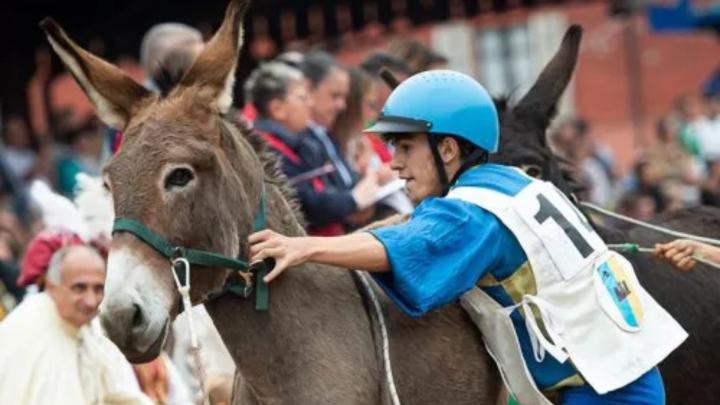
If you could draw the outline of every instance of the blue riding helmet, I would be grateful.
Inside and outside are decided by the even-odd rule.
[[[492,99],[484,87],[471,77],[462,73],[448,70],[431,70],[414,75],[401,83],[390,95],[377,122],[365,131],[375,133],[403,133],[424,132],[430,134],[454,135],[463,139],[490,153],[497,152],[499,140],[499,128],[498,115]]]

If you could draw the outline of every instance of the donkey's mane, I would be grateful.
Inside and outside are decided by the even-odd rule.
[[[304,216],[301,211],[296,191],[290,184],[287,177],[282,171],[279,157],[271,151],[264,139],[255,131],[251,127],[244,119],[238,118],[237,111],[231,109],[228,113],[220,117],[246,139],[262,163],[265,178],[265,182],[275,185],[279,190],[288,203],[297,220],[304,226],[305,222]],[[227,136],[232,138],[235,135],[229,131],[227,126],[221,126],[221,131]]]

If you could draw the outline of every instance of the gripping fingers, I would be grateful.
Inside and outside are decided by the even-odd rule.
[[[277,260],[284,256],[285,250],[281,247],[272,247],[266,248],[261,250],[257,253],[251,257],[251,262],[255,262],[262,261],[268,258],[273,258]]]
[[[681,261],[686,259],[690,257],[690,256],[686,250],[682,250],[673,255],[671,259],[674,263],[680,263]]]
[[[288,264],[287,260],[283,259],[281,260],[277,260],[275,266],[263,279],[266,283],[270,283],[282,273],[287,268]]]
[[[677,267],[683,271],[687,271],[691,269],[695,264],[695,260],[694,260],[689,256],[682,259],[678,262],[677,263]]]
[[[263,251],[266,250],[277,247],[278,245],[277,241],[273,240],[265,240],[265,241],[258,243],[255,244],[250,246],[250,256],[254,258],[254,256]]]
[[[266,229],[252,234],[248,237],[248,240],[250,244],[256,244],[256,243],[264,241],[271,237],[274,233],[272,230]]]

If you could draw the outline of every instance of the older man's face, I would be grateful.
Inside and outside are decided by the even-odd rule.
[[[85,247],[79,247],[69,252],[61,264],[61,281],[58,285],[48,281],[48,292],[54,300],[61,318],[75,326],[80,327],[90,322],[95,316],[102,300],[105,277],[105,264],[101,257]]]

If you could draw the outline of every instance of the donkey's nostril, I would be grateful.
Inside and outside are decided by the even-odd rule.
[[[145,321],[145,317],[141,308],[138,304],[133,304],[133,312],[132,323],[131,325],[133,329],[141,328],[144,325]]]

